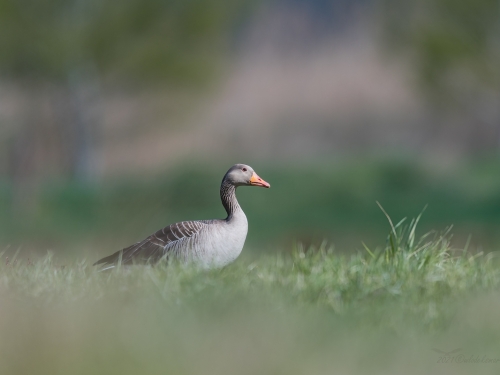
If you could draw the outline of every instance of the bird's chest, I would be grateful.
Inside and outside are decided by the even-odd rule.
[[[232,262],[238,257],[242,250],[245,242],[248,230],[248,223],[244,214],[216,228],[211,240],[206,243],[205,254],[201,263],[204,268],[220,268]]]

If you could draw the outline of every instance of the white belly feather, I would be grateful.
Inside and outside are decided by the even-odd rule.
[[[240,208],[229,220],[220,220],[209,224],[193,237],[183,239],[166,246],[165,250],[181,260],[189,263],[193,262],[196,266],[207,269],[218,268],[223,267],[232,262],[239,256],[243,248],[248,230],[248,224],[246,216]]]
[[[248,223],[245,215],[242,210],[238,215],[234,217],[228,222],[220,222],[220,225],[211,225],[205,233],[205,240],[201,240],[202,248],[198,249],[195,263],[204,268],[220,268],[234,261],[240,254],[243,248],[246,238],[248,230]]]

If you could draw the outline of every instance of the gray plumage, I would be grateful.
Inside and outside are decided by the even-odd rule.
[[[238,186],[259,186],[269,188],[269,184],[261,179],[249,166],[242,164],[236,164],[228,170],[221,183],[220,194],[222,203],[227,213],[227,218],[223,220],[211,220],[185,221],[172,224],[154,233],[142,241],[118,251],[111,255],[97,261],[94,265],[104,265],[103,269],[113,268],[119,263],[126,265],[133,264],[156,263],[162,259],[177,259],[183,262],[192,262],[204,268],[215,268],[222,267],[235,260],[241,252],[246,238],[248,227],[247,219],[236,198],[235,191]]]

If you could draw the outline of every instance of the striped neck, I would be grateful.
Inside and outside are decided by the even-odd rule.
[[[222,203],[228,215],[226,219],[228,222],[232,218],[237,211],[241,211],[241,208],[236,198],[236,193],[235,195],[236,188],[233,184],[228,181],[223,180],[220,190],[220,195]]]

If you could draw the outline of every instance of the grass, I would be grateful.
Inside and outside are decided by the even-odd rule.
[[[485,359],[500,359],[500,272],[494,255],[450,248],[450,231],[416,236],[417,221],[392,223],[386,245],[349,255],[338,252],[324,243],[316,248],[296,245],[292,252],[240,259],[222,270],[205,272],[181,265],[124,267],[110,272],[98,272],[85,261],[61,264],[51,254],[34,262],[19,258],[6,260],[0,265],[0,373],[74,374],[281,374],[468,373],[498,373],[500,363],[484,363]],[[483,363],[462,363],[477,356]],[[441,353],[455,350],[454,359]]]

